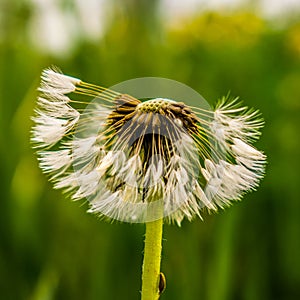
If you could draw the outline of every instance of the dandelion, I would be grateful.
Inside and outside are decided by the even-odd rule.
[[[253,142],[259,138],[263,122],[258,111],[241,106],[238,99],[231,100],[224,96],[214,110],[193,107],[170,99],[158,98],[142,101],[131,96],[97,86],[69,76],[63,75],[58,69],[52,68],[43,71],[32,132],[32,141],[37,149],[41,169],[48,174],[55,187],[63,189],[75,200],[87,199],[90,205],[89,212],[114,220],[129,222],[148,222],[150,230],[157,237],[161,236],[162,219],[166,222],[180,224],[184,218],[191,220],[196,216],[200,217],[203,210],[214,211],[229,206],[233,201],[238,200],[248,191],[256,189],[264,173],[266,158],[264,154],[252,146]],[[157,286],[161,243],[152,248],[154,238],[146,234],[144,273],[147,282],[146,257],[152,256],[158,265],[152,286]],[[147,249],[147,237],[152,246]]]

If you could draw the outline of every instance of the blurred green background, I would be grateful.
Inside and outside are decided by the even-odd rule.
[[[47,66],[57,65],[66,73],[107,87],[127,79],[145,76],[165,77],[185,83],[199,92],[212,104],[230,90],[232,95],[241,97],[247,105],[260,109],[267,123],[257,147],[265,151],[268,156],[267,174],[257,192],[246,195],[243,201],[215,215],[204,215],[204,221],[183,222],[182,227],[165,226],[164,234],[162,270],[167,276],[167,289],[160,299],[253,300],[279,299],[288,300],[300,299],[300,225],[299,176],[300,80],[300,13],[264,17],[257,8],[260,1],[254,1],[255,5],[244,3],[239,8],[205,11],[192,8],[192,13],[180,16],[158,1],[135,0],[93,1],[0,0],[0,190],[0,299],[48,300],[53,299],[139,299],[144,229],[144,224],[108,224],[85,212],[87,207],[66,199],[60,191],[55,191],[38,168],[35,155],[29,144],[31,121],[40,71]]]

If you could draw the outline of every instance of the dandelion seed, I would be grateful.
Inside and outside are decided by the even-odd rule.
[[[50,176],[55,188],[61,188],[68,192],[74,200],[87,199],[90,205],[89,212],[128,222],[145,222],[159,217],[151,214],[159,206],[166,221],[179,224],[185,217],[190,221],[196,216],[201,217],[201,210],[215,211],[231,204],[235,200],[239,200],[245,192],[256,189],[264,173],[266,158],[264,154],[252,146],[253,142],[259,138],[263,121],[257,111],[240,106],[236,98],[232,101],[224,98],[220,101],[215,110],[207,110],[200,108],[193,108],[183,103],[163,98],[151,99],[143,102],[131,96],[97,86],[63,74],[58,69],[47,69],[43,72],[32,133],[32,141],[37,149],[41,169]]]

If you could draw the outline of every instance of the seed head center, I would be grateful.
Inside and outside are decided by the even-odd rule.
[[[165,109],[171,102],[175,102],[175,101],[167,99],[157,98],[156,99],[152,99],[144,102],[139,103],[136,108],[136,110],[141,112],[148,113],[150,112],[157,113],[162,109]]]

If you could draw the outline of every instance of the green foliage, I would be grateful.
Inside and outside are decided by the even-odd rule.
[[[198,91],[211,103],[230,91],[233,96],[239,95],[249,105],[261,110],[266,123],[258,148],[265,149],[268,159],[267,175],[258,191],[246,196],[242,202],[216,215],[204,215],[204,221],[184,222],[181,229],[174,226],[165,227],[162,270],[167,277],[167,289],[160,299],[253,300],[278,299],[291,300],[300,298],[300,234],[299,167],[300,57],[300,24],[291,24],[276,30],[268,23],[250,13],[217,14],[209,13],[168,26],[156,16],[145,15],[154,11],[142,3],[144,19],[134,5],[122,11],[118,9],[122,2],[118,1],[114,16],[103,37],[93,42],[80,37],[73,48],[63,56],[46,54],[34,47],[28,38],[28,26],[33,7],[14,1],[7,1],[3,5],[7,14],[1,14],[2,26],[0,33],[0,153],[1,160],[0,179],[1,198],[0,207],[0,283],[1,299],[139,299],[144,225],[106,224],[85,213],[86,205],[80,206],[64,198],[60,191],[54,191],[38,168],[34,152],[30,149],[29,134],[39,75],[43,68],[52,64],[60,66],[65,73],[105,86],[111,86],[123,80],[145,76],[165,77],[181,81]]]

